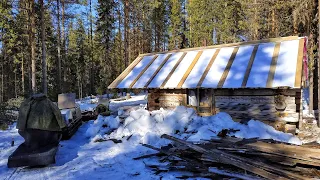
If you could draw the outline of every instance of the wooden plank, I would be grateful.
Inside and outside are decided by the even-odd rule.
[[[139,74],[130,85],[129,88],[132,88],[134,85],[140,78],[144,73],[150,66],[155,60],[158,56],[159,55],[155,55],[152,59],[147,65]]]
[[[274,168],[271,167],[266,164],[259,162],[252,161],[249,159],[244,158],[240,157],[227,153],[224,152],[220,150],[214,149],[207,150],[199,146],[179,139],[165,134],[160,137],[163,138],[168,139],[178,143],[181,144],[185,145],[192,149],[196,151],[204,154],[207,158],[211,158],[212,160],[226,164],[229,164],[248,171],[266,178],[269,179],[278,179],[282,176],[279,176],[273,173],[266,171],[271,169],[275,172],[283,174],[287,174],[287,172],[282,171],[278,169]],[[303,178],[297,177],[292,173],[288,173],[298,179],[302,179]],[[287,179],[287,178],[283,176],[282,179]]]
[[[203,52],[204,51],[199,51],[189,67],[188,68],[187,70],[178,84],[178,86],[176,87],[181,88],[183,84],[191,72],[195,65],[198,61]]]
[[[217,86],[218,88],[222,88],[225,81],[232,65],[236,56],[237,53],[239,49],[239,47],[235,47],[229,60],[227,65]]]
[[[242,46],[247,45],[251,45],[264,43],[277,42],[288,41],[293,40],[297,40],[298,38],[298,36],[289,36],[287,37],[273,38],[261,40],[244,42],[234,43],[229,44],[225,44],[209,46],[199,47],[182,49],[178,50],[174,50],[162,52],[152,53],[140,54],[143,55],[148,55],[161,54],[177,52],[182,52],[199,50],[208,49],[220,48],[231,47]]]
[[[299,116],[299,120],[298,127],[301,131],[302,130],[303,124],[303,106],[302,99],[303,101],[303,96],[304,92],[303,94],[303,89],[301,89],[300,97],[300,101],[299,110],[300,108]],[[309,102],[310,104],[310,101]]]
[[[167,56],[157,69],[148,81],[144,87],[145,88],[147,88],[150,83],[151,83],[154,78],[158,73],[160,70],[172,55],[173,54],[168,54]]]
[[[202,84],[210,69],[220,51],[220,49],[216,49],[215,53],[214,54],[210,60],[210,61],[201,77],[197,85],[197,88],[200,88]]]
[[[249,77],[249,75],[251,71],[252,66],[257,52],[258,48],[259,45],[255,45],[249,61],[244,77],[243,81],[241,86],[244,87],[246,87],[247,82]]]
[[[123,72],[108,86],[108,90],[109,89],[117,88],[118,84],[126,77],[139,62],[143,59],[144,55],[139,55]]]
[[[163,155],[163,153],[153,153],[151,154],[144,155],[137,157],[133,158],[133,160],[137,160],[146,158],[150,158],[150,157]]]
[[[304,40],[303,38],[299,40],[299,45],[297,61],[296,74],[295,78],[295,82],[294,86],[299,88],[301,87],[302,73],[302,68],[304,52],[303,53],[304,45]]]
[[[273,84],[273,81],[276,69],[277,61],[280,50],[280,47],[281,43],[279,42],[277,43],[276,43],[273,54],[271,63],[269,72],[268,76],[267,83],[266,87],[271,88]]]
[[[197,112],[199,112],[200,100],[200,89],[198,88],[196,89],[197,103]]]
[[[183,54],[177,62],[171,71],[161,85],[160,88],[163,88],[167,82],[171,77],[174,72],[185,56],[186,56],[187,52],[183,53]]]

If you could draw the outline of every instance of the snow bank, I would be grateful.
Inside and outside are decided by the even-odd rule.
[[[247,125],[232,121],[231,116],[226,113],[219,113],[213,116],[205,117],[200,117],[196,115],[194,109],[181,106],[177,106],[174,110],[166,110],[162,109],[150,112],[142,108],[136,110],[132,110],[127,118],[120,123],[119,117],[104,117],[100,116],[88,129],[86,135],[94,139],[98,137],[102,137],[106,139],[114,138],[115,139],[125,139],[132,136],[129,140],[134,139],[135,143],[147,143],[152,145],[159,146],[166,144],[167,140],[159,138],[163,134],[168,134],[191,141],[209,140],[210,139],[217,136],[218,133],[224,129],[232,130],[228,135],[243,138],[272,139],[293,144],[302,145],[301,140],[291,134],[280,132],[274,129],[274,128],[259,121],[254,120],[250,120]],[[116,129],[109,135],[105,135],[109,130]]]
[[[119,127],[119,125],[120,121],[118,117],[115,118],[111,116],[107,116],[107,117],[99,115],[98,117],[91,126],[87,129],[86,133],[85,133],[87,137],[93,137],[97,135],[98,134],[104,134],[109,132]]]
[[[224,129],[231,129],[236,131],[235,133],[231,133],[228,135],[233,135],[236,137],[248,139],[251,138],[267,139],[271,139],[283,142],[300,145],[302,144],[300,140],[296,137],[291,134],[281,132],[276,130],[272,127],[259,121],[254,120],[250,120],[247,125],[236,122],[232,120],[231,116],[226,113],[221,112],[216,115],[208,117],[200,117],[189,126],[187,130],[193,130],[198,132],[196,134],[189,137],[188,140],[191,141],[209,140],[211,138],[215,136]]]

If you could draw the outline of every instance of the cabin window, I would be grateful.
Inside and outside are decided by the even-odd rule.
[[[197,109],[198,113],[202,114],[209,115],[213,113],[212,108],[213,110],[213,101],[212,103],[213,97],[212,99],[213,93],[211,89],[190,89],[187,91],[188,99],[187,97],[187,102],[188,106],[195,107],[193,108]]]
[[[196,92],[197,93],[195,89],[191,89],[187,91],[188,98],[187,99],[187,104],[190,106],[197,106],[198,104],[197,96]]]

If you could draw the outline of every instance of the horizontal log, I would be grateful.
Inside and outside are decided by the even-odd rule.
[[[219,102],[219,101],[227,103],[228,102],[246,103],[258,104],[269,103],[274,104],[275,102],[275,97],[273,96],[221,96],[215,95],[215,102]],[[285,98],[285,102],[288,104],[295,104],[295,97],[286,96]]]
[[[302,90],[287,89],[289,90],[275,89],[217,89],[215,90],[214,91],[214,95],[219,96],[272,96],[281,94],[287,96],[296,96],[297,91],[298,92]]]

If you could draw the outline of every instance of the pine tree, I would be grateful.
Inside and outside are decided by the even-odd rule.
[[[183,48],[183,40],[182,36],[184,32],[183,31],[182,12],[182,4],[181,0],[170,0],[170,11],[171,13],[170,17],[169,36],[169,49],[178,49]]]
[[[104,77],[102,76],[109,77],[107,73],[111,74],[114,72],[110,71],[107,71],[107,67],[105,66],[113,67],[113,61],[110,57],[111,47],[113,37],[113,33],[112,31],[114,27],[114,21],[115,23],[114,14],[114,9],[115,3],[112,1],[107,1],[99,0],[98,2],[99,4],[97,9],[98,13],[97,26],[96,33],[98,37],[98,44],[100,45],[103,52],[101,57],[100,58],[100,63],[102,68],[100,71],[100,77]],[[102,89],[106,88],[108,79],[104,78],[102,78],[102,80],[99,84],[104,87],[100,87],[100,89]]]

